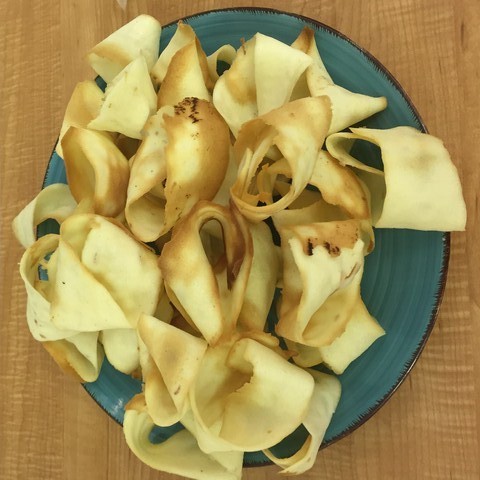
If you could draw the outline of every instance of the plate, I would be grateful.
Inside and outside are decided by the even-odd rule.
[[[363,299],[372,315],[376,317],[387,333],[339,377],[342,385],[342,397],[325,436],[323,447],[328,445],[350,433],[361,425],[383,405],[403,381],[420,354],[433,327],[445,285],[448,265],[450,237],[448,233],[376,229],[376,249],[366,258],[365,271],[361,286]],[[389,128],[400,125],[408,125],[427,131],[413,105],[397,81],[374,57],[339,32],[312,19],[272,10],[242,8],[210,11],[182,19],[194,28],[207,55],[226,42],[239,48],[242,38],[247,39],[260,32],[291,44],[306,24],[314,30],[322,58],[335,83],[353,91],[373,96],[387,96],[388,109],[361,123],[371,128]],[[118,372],[106,360],[97,381],[85,385],[86,390],[109,415],[119,423],[123,423],[124,405],[142,388],[139,381]],[[44,186],[58,182],[66,183],[65,170],[62,159],[53,152],[45,177]],[[302,444],[306,434],[303,429],[299,429],[275,449],[278,455],[290,455]],[[246,453],[244,462],[246,466],[270,463],[261,452]],[[373,156],[377,165],[381,164],[378,153],[372,146],[360,145],[358,154],[366,158]],[[169,428],[156,428],[152,434],[152,440],[160,441],[181,427],[176,426]],[[175,22],[164,27],[162,31],[161,48],[165,47],[175,31]],[[55,230],[53,225],[41,225],[40,236]]]

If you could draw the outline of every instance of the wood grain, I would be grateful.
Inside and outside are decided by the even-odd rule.
[[[444,479],[475,480],[480,478],[480,321],[479,242],[480,129],[478,84],[480,80],[480,8],[477,0],[398,0],[394,2],[381,0],[253,1],[180,0],[176,1],[130,0],[126,11],[122,11],[114,0],[57,0],[15,1],[0,0],[0,92],[0,206],[1,210],[0,251],[1,284],[0,357],[0,479],[90,479],[123,480],[140,478],[144,480],[180,478],[154,471],[138,462],[125,445],[121,428],[108,418],[79,385],[65,377],[29,333],[25,320],[25,294],[16,268],[22,251],[11,235],[11,218],[39,191],[48,159],[57,135],[66,103],[76,82],[92,75],[81,57],[99,40],[140,13],[149,13],[166,23],[189,14],[214,8],[253,5],[287,10],[309,16],[337,28],[379,58],[406,89],[432,133],[444,139],[462,178],[469,216],[467,232],[452,234],[452,250],[447,287],[437,324],[417,366],[386,406],[353,434],[319,453],[315,467],[301,478],[348,479]],[[246,469],[244,478],[251,480],[276,479],[276,467]]]

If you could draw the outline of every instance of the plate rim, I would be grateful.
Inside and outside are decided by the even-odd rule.
[[[350,44],[364,56],[392,85],[400,94],[424,133],[429,132],[418,110],[404,88],[385,65],[381,62],[370,52],[340,31],[318,20],[298,13],[266,7],[242,6],[206,10],[178,18],[162,26],[162,30],[168,27],[172,27],[180,21],[187,21],[217,13],[233,12],[253,14],[258,13],[291,17],[299,19],[307,24],[315,26],[317,30],[324,30]],[[404,365],[405,369],[399,376],[391,389],[370,408],[366,414],[360,416],[344,430],[327,441],[322,442],[319,451],[346,437],[363,425],[383,407],[403,383],[413,369],[425,347],[435,325],[443,299],[447,281],[451,246],[451,232],[441,232],[442,236],[442,261],[435,295],[435,299],[426,328],[422,337],[410,360]],[[93,393],[89,391],[87,383],[81,383],[81,385],[102,410],[120,426],[122,425],[100,402]],[[58,142],[58,136],[50,155],[42,183],[42,190],[47,186],[47,179]],[[272,465],[273,461],[267,460],[263,461],[254,461],[242,466],[248,468]]]

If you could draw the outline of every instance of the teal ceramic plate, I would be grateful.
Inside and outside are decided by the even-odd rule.
[[[379,321],[387,333],[341,375],[342,397],[325,437],[324,446],[328,445],[351,432],[362,424],[382,406],[406,377],[419,355],[433,326],[445,285],[449,254],[449,235],[441,232],[425,232],[405,230],[376,230],[376,249],[367,257],[362,286],[362,295],[369,310]],[[339,32],[308,18],[271,10],[242,8],[207,12],[182,19],[194,28],[207,55],[226,42],[238,47],[242,38],[248,39],[258,31],[287,43],[292,42],[306,24],[315,31],[317,43],[326,66],[335,82],[350,90],[374,96],[387,96],[389,108],[361,124],[375,128],[388,128],[400,125],[407,125],[426,130],[419,115],[398,83],[378,61]],[[100,376],[96,382],[84,385],[86,389],[105,411],[119,423],[123,421],[124,407],[133,395],[141,390],[140,382],[118,372],[105,361]],[[45,178],[45,185],[57,182],[66,182],[63,160],[54,153],[51,158]],[[303,442],[306,433],[300,429],[278,446],[277,453],[285,455],[293,453]],[[269,463],[263,453],[246,453],[244,465],[257,465]],[[167,44],[175,30],[175,23],[164,27],[161,40],[161,49]],[[157,429],[152,436],[159,442],[178,427],[167,429]],[[378,155],[375,151],[360,151],[360,155]],[[41,235],[50,229],[44,226]]]

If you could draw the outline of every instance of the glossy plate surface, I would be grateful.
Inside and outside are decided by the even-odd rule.
[[[387,333],[341,375],[342,391],[341,401],[325,436],[324,446],[346,435],[363,423],[380,408],[404,379],[420,353],[433,326],[445,284],[449,253],[449,235],[441,232],[425,232],[405,230],[376,230],[376,249],[366,259],[365,273],[362,282],[362,295],[369,310],[379,321]],[[292,43],[306,24],[314,30],[322,58],[334,81],[338,84],[353,91],[374,96],[387,96],[388,109],[363,122],[362,125],[374,128],[388,128],[400,125],[408,125],[424,130],[421,120],[400,86],[379,62],[338,32],[310,19],[270,10],[256,9],[234,9],[208,12],[183,19],[194,28],[207,55],[226,42],[238,48],[242,38],[248,39],[258,31],[287,43]],[[99,379],[84,386],[102,408],[118,422],[122,424],[125,404],[141,389],[140,382],[118,372],[105,361]],[[47,170],[44,185],[66,181],[63,160],[53,153]],[[284,455],[291,454],[302,444],[306,432],[299,430],[284,441],[277,452]],[[247,453],[245,457],[245,465],[269,463],[263,453]],[[170,24],[162,30],[161,49],[165,47],[175,31],[175,24]],[[376,157],[374,163],[381,164],[377,152],[361,145],[358,154],[365,157]],[[154,435],[159,441],[169,435],[175,428],[157,430]],[[53,231],[54,227],[42,225],[40,235]]]

